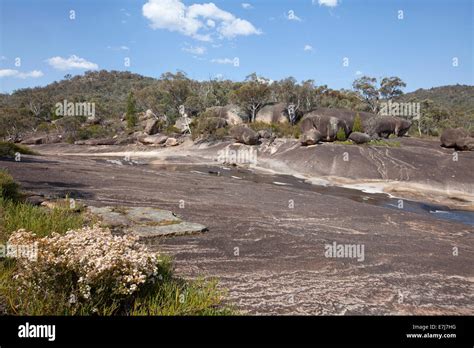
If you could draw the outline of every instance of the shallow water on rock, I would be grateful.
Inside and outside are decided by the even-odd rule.
[[[177,164],[172,163],[168,164],[150,164],[145,161],[123,161],[119,164],[114,161],[114,164],[125,165],[145,165],[153,170],[160,171],[169,171],[186,172],[195,175],[218,176],[226,177],[232,180],[243,180],[252,181],[258,183],[276,185],[291,189],[311,191],[326,195],[346,198],[360,203],[373,205],[390,209],[402,210],[431,217],[435,219],[453,221],[471,226],[474,226],[474,212],[461,210],[454,210],[447,207],[428,203],[402,199],[403,206],[399,206],[401,199],[391,197],[387,194],[383,193],[368,193],[355,189],[336,186],[330,186],[316,185],[303,179],[288,175],[260,173],[250,169],[240,167],[223,165],[207,166],[181,163]],[[111,160],[106,160],[96,159],[99,161],[111,163]]]

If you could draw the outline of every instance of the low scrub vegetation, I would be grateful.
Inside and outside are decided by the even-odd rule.
[[[52,233],[64,233],[68,230],[80,227],[86,222],[84,215],[65,207],[58,207],[50,209],[16,201],[10,199],[0,198],[0,240],[5,241],[10,234],[15,231],[21,229],[25,229],[34,233],[38,236],[46,236]]]
[[[30,149],[26,146],[17,144],[10,142],[8,142],[0,141],[0,157],[6,157],[11,158],[15,157],[16,153],[33,155],[37,155],[37,153]]]
[[[229,135],[229,130],[228,126],[221,127],[221,123],[225,120],[219,118],[206,115],[202,115],[202,116],[194,120],[190,125],[193,137],[193,141],[198,138],[211,141],[216,140],[221,140]]]
[[[73,139],[76,140],[85,140],[93,138],[103,138],[110,137],[114,135],[112,131],[106,127],[104,127],[100,125],[91,125],[86,127],[82,128],[77,131],[77,136]]]
[[[103,228],[79,209],[71,209],[65,204],[52,209],[34,206],[22,201],[18,186],[6,172],[0,172],[0,179],[3,184],[0,200],[0,244],[4,251],[0,258],[0,310],[4,314],[25,315],[224,315],[233,313],[232,309],[222,304],[225,293],[219,289],[215,280],[186,281],[175,276],[170,258],[150,251],[133,236],[115,236],[107,229]],[[18,255],[5,254],[6,246],[28,247],[31,252],[25,258]],[[3,192],[4,185],[10,188]]]
[[[343,128],[339,128],[336,134],[336,139],[339,141],[344,141],[346,140],[346,136],[345,132]]]
[[[20,197],[19,186],[13,179],[11,175],[5,170],[0,170],[0,200],[7,199],[13,200],[17,200]]]
[[[273,134],[278,137],[295,138],[300,138],[301,132],[299,125],[292,125],[289,123],[275,123],[269,124],[262,122],[257,121],[249,124],[250,128],[256,131],[265,130],[269,130]]]

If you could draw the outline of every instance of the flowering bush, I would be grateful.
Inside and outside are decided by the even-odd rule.
[[[110,301],[123,299],[136,292],[143,284],[155,282],[158,274],[158,264],[159,260],[156,254],[149,252],[146,247],[138,242],[136,237],[130,236],[113,236],[109,230],[97,226],[84,228],[80,230],[71,230],[62,235],[55,233],[48,237],[39,238],[34,234],[21,229],[11,235],[8,243],[12,245],[27,245],[37,242],[37,261],[22,259],[17,260],[17,267],[14,277],[19,285],[19,291],[24,292],[35,290],[52,295],[67,290],[70,294],[70,303],[104,300]]]

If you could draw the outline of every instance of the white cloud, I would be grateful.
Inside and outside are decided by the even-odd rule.
[[[335,7],[338,5],[338,0],[318,0],[318,2],[320,6]],[[313,0],[313,5],[316,1],[317,0]]]
[[[242,3],[241,6],[242,4],[242,8],[247,9],[253,9],[253,6],[251,4],[247,3]]]
[[[127,51],[131,49],[127,46],[123,45],[121,46],[116,47],[114,46],[107,46],[108,49],[117,50],[127,50]]]
[[[201,46],[195,46],[197,47],[189,46],[187,47],[183,47],[182,50],[196,55],[202,55],[206,53],[206,48]]]
[[[307,44],[304,46],[304,51],[313,51],[313,47],[311,45]]]
[[[98,69],[98,65],[96,63],[90,62],[86,60],[75,55],[71,55],[68,59],[64,58],[58,56],[50,58],[46,60],[53,68],[60,70],[83,69],[88,69],[93,70]]]
[[[19,72],[17,70],[9,69],[0,69],[0,77],[9,77],[17,75]]]
[[[359,71],[354,72],[356,73],[354,74],[358,76],[364,74],[362,72],[358,70]]]
[[[231,38],[238,36],[257,35],[261,33],[250,22],[236,17],[231,13],[221,9],[213,3],[198,4],[194,4],[187,6],[179,0],[150,0],[142,6],[142,15],[149,20],[152,29],[165,29],[170,31],[177,32],[201,41],[212,41],[215,35],[221,38]]]
[[[6,60],[7,59],[6,56],[2,56],[4,55],[0,56],[0,60]]]
[[[206,22],[207,26],[213,28],[214,28],[216,24],[215,21],[214,21],[210,19],[209,18]]]
[[[254,34],[260,34],[261,32],[255,29],[255,27],[248,21],[237,18],[230,22],[222,22],[219,31],[223,37],[228,38],[232,38],[239,35],[246,36]]]
[[[43,72],[38,70],[34,70],[29,72],[21,72],[17,70],[11,69],[0,69],[0,78],[7,77],[12,77],[24,79],[29,78],[38,78],[44,76]]]

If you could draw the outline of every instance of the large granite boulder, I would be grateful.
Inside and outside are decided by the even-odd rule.
[[[242,124],[245,117],[245,114],[239,106],[232,104],[224,106],[217,106],[206,109],[206,114],[213,117],[217,117],[226,120],[227,124],[233,126]]]
[[[474,151],[474,137],[466,137],[464,138],[458,139],[456,142],[455,148],[460,151]]]
[[[37,145],[46,143],[46,136],[36,136],[38,137],[33,137],[27,138],[21,141],[22,144],[29,145]]]
[[[266,139],[270,139],[274,136],[271,130],[272,129],[262,129],[257,132],[260,138]]]
[[[323,116],[335,117],[344,122],[346,126],[345,127],[348,131],[352,131],[355,118],[358,114],[361,119],[364,130],[369,120],[378,116],[371,113],[351,110],[347,109],[333,108],[317,108],[306,114],[303,120],[308,116],[314,116],[318,115]]]
[[[158,145],[163,144],[168,140],[168,136],[164,135],[156,134],[158,135],[147,136],[139,138],[139,141],[144,144],[154,145]]]
[[[149,135],[153,135],[159,133],[161,127],[161,123],[160,120],[153,118],[151,118],[147,120],[145,125],[144,132]]]
[[[179,129],[180,132],[183,133],[187,131],[186,122],[187,120],[187,124],[190,126],[194,121],[194,118],[186,117],[188,118],[180,117],[178,118],[177,118],[175,123],[174,126],[175,128]]]
[[[345,129],[346,136],[351,133],[354,125],[354,121],[357,115],[361,118],[363,131],[371,136],[388,137],[391,133],[401,137],[407,133],[411,125],[410,121],[397,117],[375,115],[367,112],[355,111],[345,109],[329,108],[317,108],[304,116],[300,124],[301,131],[303,133],[314,127],[318,129],[323,134],[323,140],[330,141],[335,138],[334,130],[332,127],[337,123],[336,133],[339,128]],[[330,124],[329,130],[327,124]],[[337,122],[333,119],[339,120]]]
[[[317,130],[314,128],[309,130],[302,134],[300,141],[303,146],[313,145],[316,144],[321,141],[322,137],[321,133]]]
[[[368,134],[359,132],[352,132],[349,136],[349,138],[347,138],[357,144],[362,144],[370,142],[371,138]]]
[[[254,145],[258,144],[259,140],[259,136],[258,133],[251,129],[245,126],[241,125],[237,126],[234,126],[234,127],[230,129],[230,134],[237,142],[242,143],[248,145]]]
[[[406,134],[411,126],[411,121],[397,117],[391,116],[375,116],[373,119],[369,120],[369,124],[366,128],[369,134],[377,136],[383,138],[388,138],[392,133],[400,137]]]
[[[461,139],[469,137],[469,135],[468,131],[461,127],[455,129],[451,128],[445,129],[442,133],[440,138],[441,142],[441,146],[449,148],[457,147],[456,146],[457,141],[461,140]]]
[[[266,105],[258,111],[256,116],[255,121],[269,124],[276,123],[288,123],[289,121],[288,115],[287,104],[285,103],[274,103]]]
[[[169,137],[171,138],[168,138],[165,142],[165,146],[169,147],[173,146],[177,146],[179,143],[177,139],[175,138]]]
[[[301,130],[302,135],[303,134],[311,130],[316,129],[314,124],[314,120],[312,116],[310,115],[306,116],[301,120],[301,121],[299,125]]]
[[[318,130],[322,137],[321,141],[332,141],[336,140],[338,130],[342,128],[347,136],[351,132],[345,121],[333,116],[323,115],[316,112],[312,112],[306,115],[305,115],[301,123],[301,128],[303,135],[311,129],[311,123],[314,129]]]

